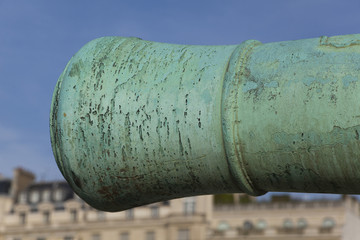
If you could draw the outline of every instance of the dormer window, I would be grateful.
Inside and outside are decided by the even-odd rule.
[[[40,199],[40,196],[38,191],[32,191],[30,194],[30,202],[33,203],[38,203]]]
[[[54,196],[54,200],[58,202],[63,200],[64,196],[63,191],[61,189],[57,189],[56,191],[55,189]]]
[[[50,200],[51,192],[48,190],[46,190],[42,192],[42,201],[45,202],[49,202]]]
[[[23,193],[20,193],[19,198],[19,203],[21,204],[25,204],[27,200],[27,196],[25,192],[21,192]]]

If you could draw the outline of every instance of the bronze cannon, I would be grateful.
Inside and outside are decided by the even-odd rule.
[[[253,195],[261,195],[267,191],[360,194],[360,35],[347,35],[263,44],[252,39],[238,45],[216,46],[177,45],[146,41],[136,38],[112,37],[99,38],[88,43],[70,60],[58,81],[54,92],[50,116],[51,141],[56,161],[63,175],[78,195],[95,208],[110,211],[118,211],[158,201],[194,195],[243,192]]]

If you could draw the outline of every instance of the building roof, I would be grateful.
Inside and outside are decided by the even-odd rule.
[[[56,202],[54,203],[64,202],[70,199],[74,198],[74,193],[69,185],[66,181],[54,181],[52,182],[36,182],[29,185],[25,190],[21,191],[16,200],[17,203],[27,203],[34,204],[45,201],[50,202]]]
[[[3,178],[4,179],[0,179],[0,195],[9,195],[10,193],[11,183],[11,179],[7,179]]]

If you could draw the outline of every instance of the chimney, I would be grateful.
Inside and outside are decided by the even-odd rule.
[[[35,178],[35,175],[29,171],[26,170],[22,168],[15,168],[13,172],[13,178],[11,188],[11,195],[13,199],[16,199],[19,193],[20,192],[27,188],[30,184],[34,182]]]

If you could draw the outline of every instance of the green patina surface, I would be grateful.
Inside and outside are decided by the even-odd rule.
[[[270,191],[322,192],[335,193],[360,193],[360,153],[359,142],[360,120],[360,67],[360,34],[264,44],[253,40],[231,46],[190,46],[150,42],[135,38],[107,37],[94,40],[85,45],[70,61],[59,79],[54,92],[50,118],[51,138],[54,155],[61,171],[76,193],[97,209],[116,211],[167,199],[201,194],[241,192],[257,195]]]

